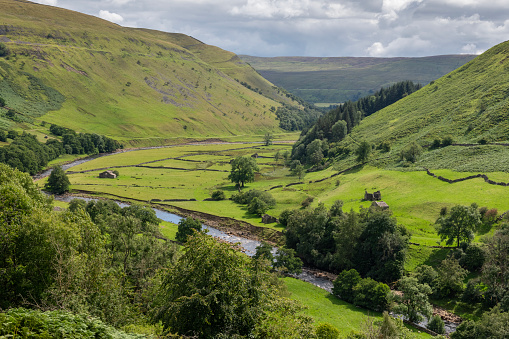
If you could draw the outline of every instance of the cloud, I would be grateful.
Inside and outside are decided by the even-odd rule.
[[[36,2],[47,5],[56,6],[58,5],[58,0],[40,0]]]
[[[465,54],[476,54],[478,55],[483,53],[484,51],[485,50],[478,49],[476,45],[471,43],[469,44],[467,44],[462,47],[462,52]]]
[[[100,10],[99,13],[99,17],[105,20],[110,21],[116,23],[122,23],[124,20],[124,18],[120,15],[119,14],[110,12],[106,10]]]
[[[290,55],[299,56],[417,56],[447,54],[474,53],[485,50],[507,39],[509,35],[509,8],[506,0],[281,0],[58,0],[59,6],[97,16],[130,27],[142,27],[186,34],[205,42],[239,54],[249,54],[263,56]],[[44,2],[57,0],[38,0]]]
[[[406,53],[419,54],[424,55],[426,50],[429,50],[432,46],[432,42],[421,39],[419,36],[414,36],[409,38],[398,38],[392,41],[385,46],[380,42],[375,42],[369,47],[367,49],[368,54],[373,57],[394,57],[403,55]]]

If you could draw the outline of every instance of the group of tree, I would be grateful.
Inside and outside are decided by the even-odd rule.
[[[264,214],[270,209],[276,207],[276,201],[272,195],[268,192],[254,189],[246,192],[241,192],[234,194],[231,198],[235,203],[247,205],[247,209],[249,213],[260,216]]]
[[[154,334],[161,325],[164,330],[161,337],[240,338],[327,338],[326,333],[338,333],[332,326],[325,324],[315,327],[312,318],[303,314],[303,307],[296,301],[289,299],[285,284],[266,259],[253,259],[237,251],[234,245],[220,242],[202,232],[192,230],[192,235],[187,235],[184,247],[180,250],[159,233],[159,220],[152,209],[137,205],[122,207],[111,201],[95,201],[73,200],[65,210],[58,211],[53,208],[51,199],[41,193],[28,174],[24,173],[0,163],[0,309],[9,311],[0,313],[0,336],[27,336],[35,338],[50,338],[56,331],[60,337],[140,338],[145,336],[127,335],[108,326],[150,329]],[[290,255],[282,251],[279,256],[287,269],[291,268]],[[183,219],[182,225],[192,223],[193,219]],[[193,229],[193,225],[179,229]]]
[[[61,141],[54,139],[49,139],[44,143],[38,141],[36,136],[25,132],[20,134],[14,130],[9,130],[6,135],[4,131],[0,131],[0,141],[7,141],[7,137],[13,141],[10,144],[0,148],[0,162],[27,173],[34,174],[40,171],[47,166],[48,162],[55,159],[64,154],[95,154],[101,152],[112,152],[122,147],[118,142],[110,138],[94,134],[68,133],[64,134]]]
[[[421,84],[415,84],[410,81],[403,81],[386,88],[381,89],[372,95],[361,99],[355,102],[348,101],[320,117],[313,126],[308,129],[303,131],[298,141],[294,144],[292,152],[292,159],[296,159],[301,161],[301,163],[316,164],[319,157],[315,155],[313,158],[309,155],[315,153],[308,150],[308,146],[317,140],[328,145],[322,147],[321,157],[332,156],[336,156],[341,150],[336,148],[336,143],[344,139],[351,130],[360,123],[363,118],[368,116],[381,109],[390,105],[421,88]],[[334,152],[327,153],[330,150],[334,150]]]
[[[364,277],[368,277],[383,282],[394,282],[402,276],[406,250],[408,248],[409,234],[403,226],[397,224],[396,219],[392,217],[390,211],[384,211],[376,207],[361,208],[360,212],[351,211],[345,214],[342,209],[343,201],[336,201],[328,211],[321,203],[317,208],[310,208],[298,210],[288,210],[283,212],[280,217],[280,222],[285,225],[286,246],[295,249],[298,256],[311,265],[328,271],[339,272],[346,270],[355,269]]]
[[[313,125],[325,112],[315,108],[305,102],[302,109],[297,107],[284,104],[282,106],[278,107],[275,113],[279,122],[279,127],[285,130],[290,131],[298,131],[306,129]]]

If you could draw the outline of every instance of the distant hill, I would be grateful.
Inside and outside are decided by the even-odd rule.
[[[142,143],[157,143],[164,138],[222,136],[244,134],[262,134],[268,131],[280,131],[274,110],[283,103],[298,106],[285,92],[279,90],[233,53],[203,43],[189,36],[144,29],[126,28],[95,17],[63,9],[20,0],[0,0],[0,40],[9,50],[9,55],[0,58],[0,96],[6,100],[6,106],[18,111],[17,125],[0,110],[0,128],[6,129],[40,120],[70,128],[80,132],[94,132],[127,141],[138,140]]]
[[[266,79],[311,103],[336,103],[350,100],[354,101],[362,97],[369,95],[383,87],[402,81],[408,80],[425,85],[463,65],[474,58],[474,55],[450,55],[413,58],[381,58],[359,57],[272,57],[257,57],[241,55],[241,58],[255,68]]]
[[[437,80],[390,106],[364,119],[359,126],[353,129],[351,136],[357,140],[366,140],[376,143],[382,141],[403,145],[416,141],[422,144],[430,143],[436,138],[443,138],[450,135],[456,142],[474,143],[484,138],[488,142],[509,141],[509,42],[504,42],[494,47],[458,69]]]

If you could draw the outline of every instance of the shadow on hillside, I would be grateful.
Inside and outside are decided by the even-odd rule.
[[[348,310],[358,312],[360,312],[366,315],[380,315],[380,313],[368,310],[361,308],[342,300],[335,296],[329,293],[326,297],[333,305],[337,305],[342,306]]]
[[[435,267],[440,264],[442,260],[444,260],[451,249],[452,248],[441,248],[437,249],[434,249],[434,250],[430,256],[428,257],[424,263],[425,264],[430,266]]]

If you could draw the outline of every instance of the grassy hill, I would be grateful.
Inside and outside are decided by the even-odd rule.
[[[384,87],[400,81],[409,80],[423,85],[435,80],[473,59],[474,55],[451,55],[410,58],[333,57],[329,58],[307,57],[281,57],[267,58],[242,55],[241,58],[250,64],[266,78],[275,84],[312,103],[336,103],[351,100],[356,100]]]
[[[0,39],[10,51],[9,55],[0,59],[0,96],[6,100],[7,106],[19,112],[18,120],[25,122],[24,128],[40,120],[65,126],[81,132],[94,132],[126,141],[136,140],[140,143],[150,144],[164,143],[166,139],[177,137],[185,138],[255,134],[279,130],[275,115],[270,108],[292,100],[278,93],[274,85],[263,78],[233,53],[203,43],[189,36],[142,29],[125,28],[98,18],[67,10],[26,1],[0,0]],[[2,116],[0,120],[0,128],[13,128],[16,124]]]
[[[351,137],[345,141],[354,146],[354,141],[365,140],[375,143],[388,140],[397,150],[415,141],[422,145],[431,144],[434,139],[451,136],[456,143],[475,143],[482,139],[488,142],[497,142],[509,140],[509,72],[509,42],[504,42],[494,47],[465,65],[390,106],[364,119],[358,127],[353,130]],[[456,152],[462,162],[487,152]],[[437,161],[445,159],[443,154],[439,157],[429,157]],[[437,155],[444,150],[435,150]],[[490,146],[482,146],[488,150]]]

